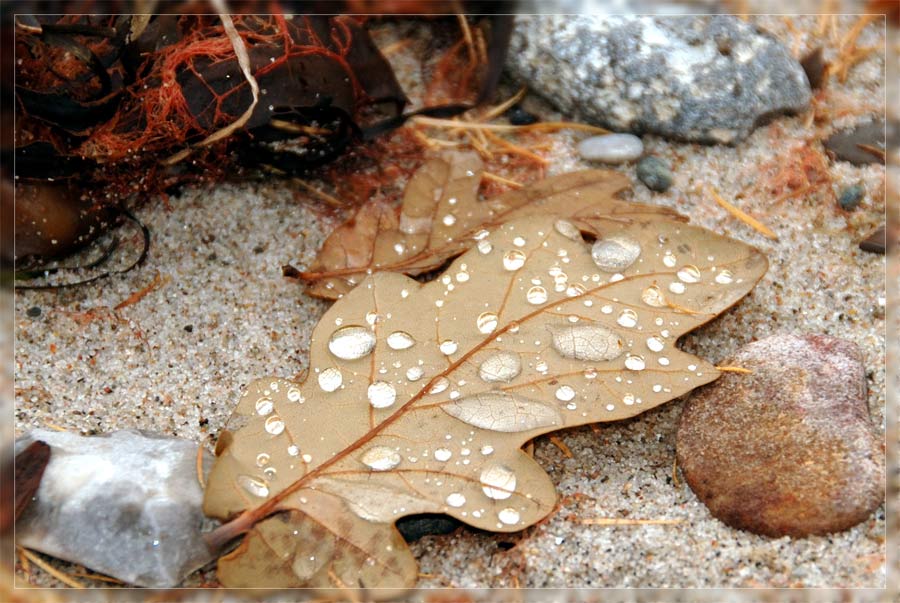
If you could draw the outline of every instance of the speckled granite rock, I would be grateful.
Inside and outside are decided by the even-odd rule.
[[[779,42],[733,16],[640,17],[636,16],[522,16],[517,17],[507,65],[513,74],[562,110],[615,130],[658,134],[669,138],[692,141],[722,143],[737,143],[772,115],[803,110],[810,101],[810,86],[801,66]]]
[[[677,433],[677,459],[691,488],[717,518],[734,527],[769,536],[824,534],[844,530],[867,519],[884,499],[884,443],[870,422],[865,393],[865,372],[859,347],[845,340],[823,335],[785,335],[772,336],[745,346],[725,364],[752,369],[753,374],[727,374],[691,397],[685,406]]]
[[[162,588],[176,586],[190,573],[212,560],[214,556],[203,541],[201,530],[205,524],[213,525],[201,512],[202,492],[196,477],[197,444],[192,441],[129,430],[96,437],[82,437],[75,434],[38,429],[16,443],[19,449],[37,439],[51,445],[52,455],[34,500],[16,524],[17,544],[63,559],[81,564],[134,585]]]

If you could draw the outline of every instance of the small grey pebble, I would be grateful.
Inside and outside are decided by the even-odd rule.
[[[36,318],[41,316],[42,312],[41,308],[38,306],[34,306],[29,308],[26,312],[27,317]]]
[[[630,134],[608,134],[591,137],[581,141],[578,145],[578,152],[583,159],[602,162],[610,164],[617,164],[631,161],[640,157],[643,153],[643,145],[639,137]]]
[[[637,165],[637,176],[649,189],[658,192],[664,192],[671,186],[673,181],[672,174],[668,165],[662,158],[652,156],[642,158]]]
[[[846,211],[852,211],[859,205],[865,194],[865,187],[861,184],[855,184],[842,189],[839,196],[838,201],[841,208]]]

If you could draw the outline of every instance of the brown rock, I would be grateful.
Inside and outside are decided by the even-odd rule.
[[[859,349],[852,342],[824,335],[776,335],[748,345],[725,364],[752,369],[752,374],[725,373],[719,380],[695,394],[685,405],[677,435],[677,457],[688,484],[715,517],[733,527],[773,537],[823,534],[844,530],[866,519],[884,500],[884,446],[882,437],[872,426],[866,402],[865,376]]]

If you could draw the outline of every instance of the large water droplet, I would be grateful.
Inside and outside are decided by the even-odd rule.
[[[522,237],[518,236],[513,239],[513,244],[517,247],[521,247],[525,246],[526,242],[526,240]]]
[[[437,461],[441,462],[445,462],[449,460],[452,456],[452,452],[448,449],[444,448],[439,448],[434,451],[434,457]]]
[[[305,399],[301,392],[299,388],[291,387],[287,393],[287,399],[292,402],[303,403]]]
[[[256,412],[261,416],[265,416],[269,414],[273,411],[274,407],[274,403],[269,397],[263,397],[258,399],[255,405]]]
[[[597,240],[592,247],[591,254],[596,265],[605,272],[622,272],[632,264],[637,259],[641,252],[640,244],[632,238],[625,235],[612,235],[608,237]]]
[[[285,427],[284,421],[277,415],[272,415],[265,421],[264,425],[265,429],[269,434],[274,435],[279,435],[284,431]]]
[[[523,267],[526,259],[525,254],[519,250],[510,250],[505,253],[503,257],[503,265],[506,270],[513,271],[518,270]]]
[[[669,284],[669,289],[672,293],[679,294],[683,294],[686,289],[684,284],[680,282],[673,282]]]
[[[631,393],[627,393],[623,395],[622,401],[626,406],[630,406],[634,404],[635,402],[635,396]]]
[[[541,286],[532,286],[526,293],[526,299],[529,304],[538,305],[545,303],[548,298],[547,290]]]
[[[464,397],[455,401],[441,405],[441,409],[448,414],[472,426],[495,431],[512,433],[526,431],[542,427],[559,425],[561,421],[561,414],[555,407],[505,392],[497,391],[490,391]]]
[[[403,331],[395,331],[388,335],[386,340],[389,347],[394,350],[403,350],[412,347],[415,343],[414,338],[409,334]]]
[[[496,328],[498,324],[498,315],[492,312],[484,312],[478,316],[476,323],[479,333],[486,334],[493,332]]]
[[[376,341],[375,337],[371,330],[365,327],[355,325],[351,325],[340,328],[333,333],[328,343],[328,347],[332,354],[339,358],[346,360],[353,360],[361,358],[369,354],[374,348]]]
[[[733,281],[733,276],[732,272],[726,269],[722,269],[715,277],[715,282],[722,284],[731,284]]]
[[[661,338],[656,336],[652,336],[646,340],[646,344],[649,349],[654,352],[659,352],[663,350],[664,346],[664,342]]]
[[[563,401],[568,401],[572,400],[575,396],[575,391],[571,386],[565,385],[561,385],[556,391],[555,395],[558,400]]]
[[[267,483],[263,480],[246,475],[239,475],[236,479],[237,483],[249,493],[254,496],[262,498],[265,498],[269,496],[269,488]]]
[[[428,393],[431,394],[436,394],[445,391],[449,387],[450,383],[448,379],[444,377],[441,377],[429,388]]]
[[[665,298],[661,290],[656,285],[652,285],[643,290],[641,297],[643,302],[652,307],[663,307],[667,305]]]
[[[560,219],[555,222],[554,227],[556,231],[565,237],[574,240],[581,240],[581,233],[577,227],[569,221]]]
[[[424,370],[418,366],[414,366],[409,368],[406,372],[406,376],[409,381],[418,381],[424,374]]]
[[[446,214],[442,219],[442,223],[446,226],[451,226],[455,224],[456,222],[456,217],[452,214]]]
[[[507,351],[501,351],[491,355],[483,361],[479,369],[479,375],[481,379],[487,382],[509,382],[520,374],[521,370],[521,361],[519,355],[515,353]]]
[[[270,461],[270,455],[266,453],[261,453],[257,455],[256,461],[256,465],[261,468],[267,466]]]
[[[480,480],[484,494],[490,498],[497,500],[504,500],[509,498],[515,490],[517,481],[515,473],[507,467],[500,465],[492,465],[485,468],[481,473]]]
[[[621,355],[623,346],[622,342],[618,335],[597,324],[576,324],[557,327],[550,327],[553,348],[564,357],[578,360],[601,361],[606,361],[614,359]]]
[[[368,399],[371,405],[375,408],[387,408],[394,404],[396,397],[396,390],[391,384],[383,381],[377,381],[368,386],[367,393]]]
[[[322,371],[318,376],[318,381],[320,388],[327,392],[332,392],[338,389],[342,384],[342,373],[336,368],[331,367]]]
[[[686,265],[680,269],[677,273],[678,278],[685,283],[696,283],[700,281],[701,277],[700,269],[693,265]]]
[[[666,251],[663,258],[663,262],[665,266],[672,268],[677,264],[677,258],[673,255],[671,251]]]
[[[363,463],[375,471],[385,471],[390,470],[398,466],[401,461],[401,455],[395,450],[385,446],[376,446],[366,451],[363,455],[361,459]]]
[[[637,371],[643,370],[645,367],[645,362],[642,356],[629,354],[625,360],[625,367],[630,370]]]
[[[452,340],[445,340],[440,343],[439,350],[445,355],[450,355],[454,354],[457,350],[458,346],[456,342]]]
[[[466,499],[464,495],[457,492],[449,494],[446,498],[446,504],[451,507],[457,508],[462,506],[466,503]]]
[[[519,522],[520,516],[519,512],[512,508],[505,508],[498,512],[498,518],[501,523],[508,525],[514,525]]]
[[[493,246],[491,242],[483,239],[478,241],[477,246],[478,251],[482,254],[488,254],[493,250]]]
[[[617,322],[620,326],[628,328],[632,328],[636,326],[638,321],[638,317],[636,312],[629,308],[622,310],[622,311],[617,319]]]

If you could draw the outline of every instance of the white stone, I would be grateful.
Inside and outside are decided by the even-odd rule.
[[[38,429],[16,443],[17,452],[37,439],[51,446],[51,456],[35,497],[16,524],[17,544],[62,559],[80,564],[133,585],[157,588],[175,587],[189,574],[211,561],[217,555],[204,544],[202,529],[215,524],[202,513],[203,492],[197,480],[196,466],[197,444],[193,441],[132,430],[118,431],[103,436],[85,437],[70,433]],[[213,459],[206,453],[203,463],[207,468]]]
[[[611,164],[617,164],[635,160],[643,154],[643,145],[639,137],[629,134],[608,134],[588,138],[578,143],[578,151],[583,159]]]

